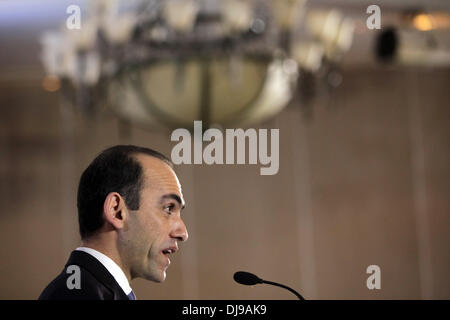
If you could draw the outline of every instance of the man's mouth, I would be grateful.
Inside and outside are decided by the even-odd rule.
[[[175,243],[175,245],[169,246],[165,248],[162,250],[163,254],[171,254],[176,252],[177,250],[178,252],[178,247]]]
[[[170,265],[170,261],[169,256],[170,255],[176,252],[179,249],[175,246],[171,246],[173,247],[169,247],[162,250],[162,254],[166,257],[167,261],[167,264]]]
[[[162,250],[163,254],[167,255],[171,254],[175,252],[174,250],[169,248],[170,249],[166,249]]]

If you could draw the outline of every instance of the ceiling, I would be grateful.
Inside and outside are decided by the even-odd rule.
[[[45,30],[57,29],[67,18],[66,8],[73,4],[79,5],[82,9],[86,7],[88,0],[0,0],[0,57],[0,75],[7,73],[20,74],[20,69],[27,72],[33,68],[41,70],[38,53],[40,49],[39,39],[41,33]],[[309,7],[332,7],[340,9],[363,23],[367,16],[365,9],[372,4],[378,4],[381,9],[382,16],[388,17],[387,12],[402,10],[421,9],[432,11],[445,11],[450,12],[450,1],[446,0],[309,0],[307,3]],[[345,60],[352,63],[364,62],[369,57],[371,40],[376,32],[366,32],[355,36],[353,54]],[[133,2],[138,0],[127,0],[127,5]]]
[[[87,0],[0,0],[0,30],[11,27],[22,29],[31,26],[38,26],[42,27],[56,25],[67,15],[65,11],[68,6],[73,4],[78,5],[83,8],[86,7]],[[326,6],[337,7],[343,9],[354,9],[365,8],[373,4],[379,5],[381,9],[392,10],[417,9],[430,10],[439,10],[450,11],[450,1],[444,0],[310,0],[306,3],[310,6]],[[140,0],[127,0],[127,3],[131,2],[135,2]]]
[[[379,5],[381,9],[406,9],[419,8],[429,10],[450,10],[450,1],[446,0],[310,0],[309,3],[314,4],[326,5],[342,7],[359,7],[364,6],[366,7],[373,4]]]

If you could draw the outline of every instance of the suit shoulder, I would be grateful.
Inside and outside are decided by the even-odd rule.
[[[114,295],[112,291],[106,287],[92,275],[89,271],[82,267],[77,265],[67,265],[55,279],[48,284],[39,297],[38,300],[109,300],[114,298]]]

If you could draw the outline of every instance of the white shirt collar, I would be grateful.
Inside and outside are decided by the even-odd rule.
[[[130,286],[129,282],[125,274],[121,268],[110,258],[102,253],[94,249],[86,247],[77,247],[76,250],[85,252],[91,255],[97,259],[109,272],[114,278],[126,295],[130,294],[132,290]]]

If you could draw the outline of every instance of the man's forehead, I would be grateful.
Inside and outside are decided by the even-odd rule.
[[[181,185],[179,180],[177,176],[171,167],[166,163],[162,160],[152,156],[143,154],[139,154],[135,156],[140,163],[142,167],[144,176],[144,184],[152,187],[156,187],[160,188],[167,189],[167,192],[171,191],[172,192],[180,193],[180,197],[183,198],[181,192]]]

